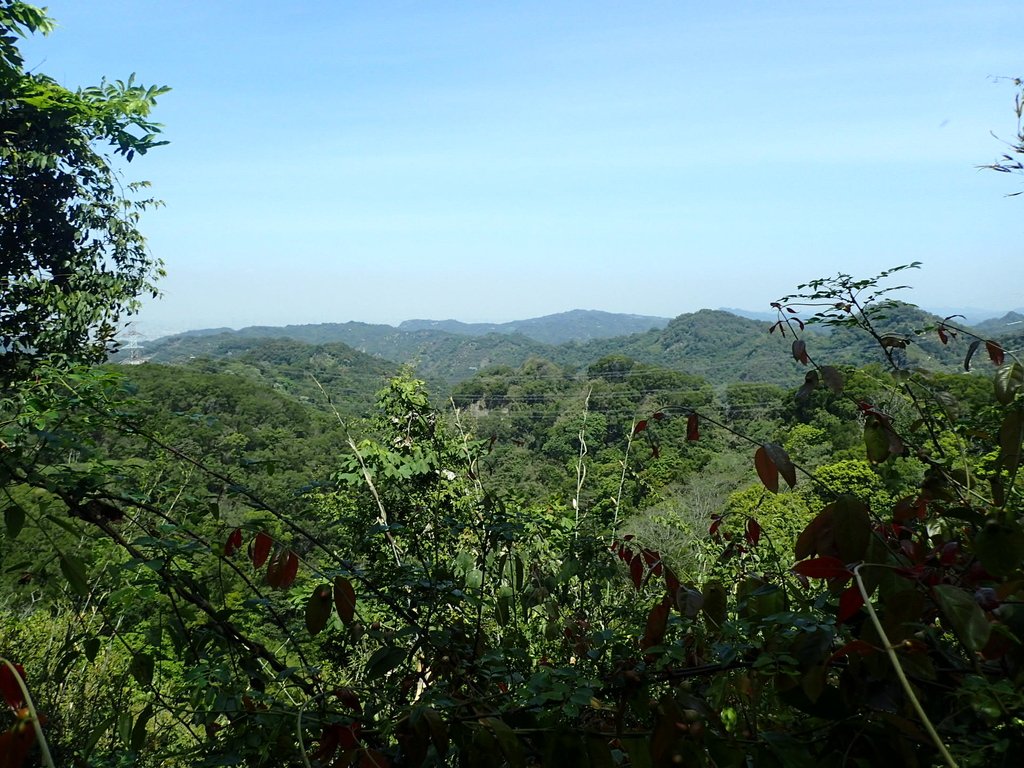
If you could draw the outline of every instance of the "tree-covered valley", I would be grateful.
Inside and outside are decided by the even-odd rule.
[[[149,114],[168,89],[119,80],[73,91],[26,65],[18,46],[25,36],[54,28],[45,11],[18,0],[0,0],[0,512],[0,766],[329,768],[528,766],[759,768],[876,766],[1014,766],[1024,746],[1024,376],[1019,314],[968,326],[958,317],[938,317],[897,299],[920,271],[915,261],[872,275],[812,275],[789,296],[764,298],[772,321],[708,309],[667,318],[580,310],[505,324],[413,320],[396,327],[356,322],[189,332],[146,343],[145,360],[118,346],[118,333],[164,274],[140,231],[141,213],[158,205],[142,182],[125,182],[125,169],[165,142]],[[992,170],[1019,174],[1023,133]]]

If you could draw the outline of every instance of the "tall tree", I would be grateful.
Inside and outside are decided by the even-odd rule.
[[[123,183],[116,162],[130,160],[165,142],[159,140],[160,126],[149,119],[151,109],[166,87],[143,87],[130,78],[71,91],[44,74],[26,71],[16,42],[27,34],[51,32],[54,23],[42,10],[17,0],[0,0],[0,296],[0,379],[6,383],[19,379],[36,360],[56,354],[78,362],[102,359],[111,344],[117,320],[137,309],[139,295],[156,291],[151,281],[161,274],[160,262],[151,255],[138,228],[140,212],[156,202],[139,194],[146,182]]]

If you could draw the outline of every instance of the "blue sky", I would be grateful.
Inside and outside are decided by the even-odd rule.
[[[579,308],[671,316],[705,307],[762,308],[801,282],[841,271],[862,275],[914,260],[925,262],[906,298],[926,306],[1007,309],[1024,305],[1024,261],[1018,227],[1024,200],[1004,196],[1021,188],[1022,179],[976,170],[1003,150],[990,131],[1010,139],[1015,131],[1012,85],[993,77],[1020,75],[1019,2],[700,3],[692,2],[264,2],[260,0],[49,0],[58,31],[24,45],[28,64],[71,87],[136,73],[142,82],[172,86],[155,113],[171,143],[129,165],[127,177],[149,179],[166,206],[143,221],[153,252],[167,264],[163,300],[147,305],[138,326],[147,336],[184,328],[361,320],[392,323],[415,317],[502,321]]]

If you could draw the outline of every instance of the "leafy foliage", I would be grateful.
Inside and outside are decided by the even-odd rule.
[[[40,11],[16,0],[4,0],[0,7],[0,90],[0,198],[3,202],[0,223],[0,289],[5,297],[0,310],[0,375],[5,383],[24,373],[36,361],[54,353],[89,362],[103,358],[112,340],[116,321],[136,308],[139,293],[156,291],[150,281],[161,269],[148,252],[138,226],[140,213],[155,202],[136,195],[146,184],[122,184],[107,151],[128,161],[165,142],[158,141],[160,127],[149,119],[150,109],[167,88],[140,86],[131,78],[71,92],[44,75],[26,71],[15,46],[17,35],[51,30],[52,22]]]

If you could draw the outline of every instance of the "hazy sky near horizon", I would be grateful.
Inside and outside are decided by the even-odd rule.
[[[1018,34],[1020,4],[1008,2],[609,2],[267,2],[259,0],[47,0],[58,31],[23,44],[27,64],[73,88],[136,73],[140,82],[172,86],[155,113],[171,143],[128,165],[127,179],[148,179],[167,206],[142,221],[154,254],[165,262],[164,297],[147,305],[137,327],[146,335],[199,327],[434,318],[501,322],[578,308],[670,316],[704,307],[762,308],[803,281],[843,271],[862,276],[917,259],[925,268],[906,277],[916,288],[903,298],[927,306],[1008,309],[1024,305],[1024,247],[1018,230],[1024,199],[1004,196],[1021,189],[1022,179],[976,169],[997,158],[1016,130],[1012,83],[994,78],[1024,74]]]

